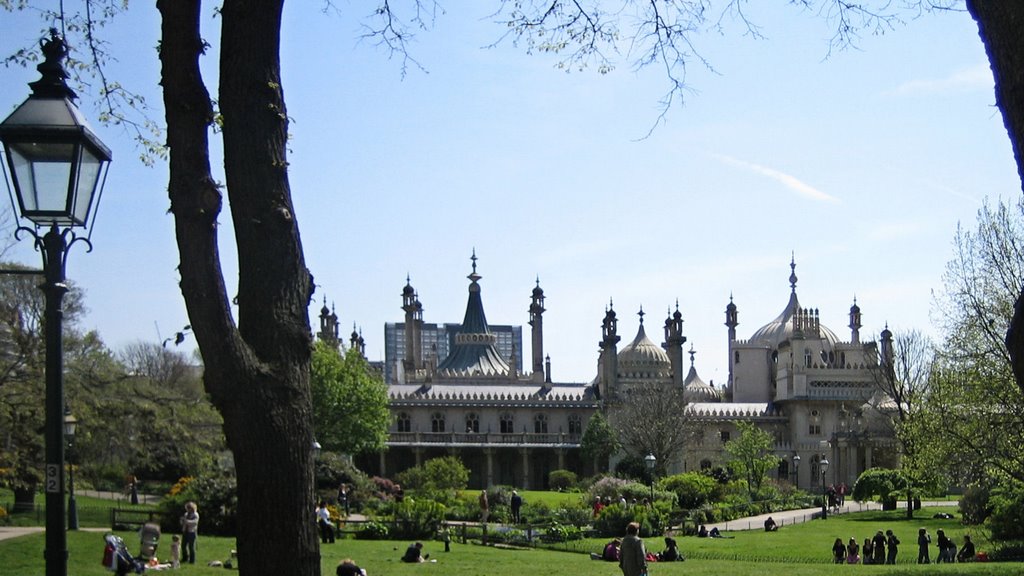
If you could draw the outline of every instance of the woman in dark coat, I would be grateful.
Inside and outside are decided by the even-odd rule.
[[[885,536],[881,530],[878,530],[872,540],[873,546],[872,563],[875,564],[880,565],[885,563],[886,555],[886,545],[887,541]]]

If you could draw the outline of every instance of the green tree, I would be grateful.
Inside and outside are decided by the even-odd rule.
[[[595,412],[588,421],[581,440],[581,451],[583,456],[593,461],[596,471],[607,470],[608,462],[611,457],[620,450],[619,441],[615,432],[601,412]]]
[[[452,456],[428,459],[421,466],[415,466],[404,471],[398,475],[397,480],[401,485],[426,492],[452,492],[465,489],[469,479],[469,471],[458,457]]]
[[[900,496],[911,493],[911,483],[905,474],[898,470],[871,468],[863,472],[856,481],[851,493],[851,497],[858,502],[866,501],[876,497],[882,502],[893,508]]]
[[[324,449],[353,455],[383,450],[386,444],[391,417],[388,407],[387,388],[380,376],[370,370],[369,365],[358,350],[352,349],[343,354],[336,348],[322,341],[315,343],[311,367],[311,382],[314,424],[318,440]]]
[[[777,467],[781,459],[774,454],[775,439],[770,433],[760,429],[752,423],[746,422],[737,422],[736,426],[739,432],[739,436],[725,444],[724,449],[730,458],[728,463],[735,473],[746,480],[750,497],[753,499],[760,489],[768,471]]]

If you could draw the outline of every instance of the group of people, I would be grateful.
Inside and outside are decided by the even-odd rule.
[[[825,496],[827,503],[829,509],[834,511],[845,505],[845,497],[848,491],[848,487],[845,483],[841,483],[838,485],[830,485],[825,492]]]
[[[862,545],[858,543],[858,539],[851,537],[846,545],[841,538],[836,538],[832,550],[834,562],[838,564],[895,564],[899,548],[900,542],[892,530],[886,530],[884,534],[880,529],[873,537],[865,538]],[[965,535],[963,546],[958,552],[955,544],[945,534],[943,530],[937,530],[937,545],[940,550],[935,563],[969,562],[974,560],[976,553],[974,545],[969,535]],[[931,562],[929,551],[932,540],[925,528],[920,528],[918,534],[918,551],[917,564],[927,564]]]
[[[665,550],[656,554],[648,552],[639,536],[639,523],[633,522],[626,527],[626,536],[622,539],[616,538],[606,544],[601,554],[591,553],[591,559],[618,562],[626,576],[634,574],[631,570],[635,569],[640,563],[643,567],[643,573],[647,573],[646,566],[647,562],[683,561],[685,558],[679,549],[675,539],[667,536],[664,538]],[[642,556],[642,560],[638,560],[637,555]]]
[[[965,535],[963,545],[958,552],[956,544],[944,534],[944,530],[940,529],[936,533],[936,543],[939,550],[935,563],[973,562],[976,555],[975,547],[969,535]],[[922,564],[930,563],[929,547],[932,541],[930,536],[925,528],[920,528],[918,535],[918,545],[919,549],[917,563]]]
[[[624,495],[620,495],[617,501],[613,501],[613,499],[609,497],[596,497],[592,507],[593,516],[596,518],[603,509],[614,504],[618,504],[624,508],[640,505],[644,507],[652,505],[649,499],[645,497],[641,502],[634,498],[631,501],[626,499]]]
[[[862,547],[856,538],[850,537],[848,544],[844,545],[841,538],[836,538],[833,547],[833,558],[835,563],[840,564],[844,563],[851,564],[895,564],[900,542],[892,530],[887,530],[884,535],[880,529],[873,537],[865,538]]]

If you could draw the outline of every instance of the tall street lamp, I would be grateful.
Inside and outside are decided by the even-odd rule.
[[[20,226],[15,233],[15,239],[23,232],[34,237],[35,248],[42,254],[44,281],[40,287],[45,295],[45,461],[44,480],[46,515],[45,559],[47,576],[65,576],[67,572],[67,546],[64,501],[64,415],[62,309],[63,296],[67,292],[65,265],[68,248],[80,239],[91,249],[88,237],[75,236],[74,227],[87,229],[96,207],[111,155],[109,148],[94,134],[73,102],[76,96],[65,82],[67,76],[62,64],[68,48],[55,29],[51,29],[51,38],[40,42],[45,61],[36,67],[43,77],[30,85],[33,94],[0,124],[0,140],[4,148],[12,196],[21,217],[33,222],[34,228]]]
[[[794,468],[794,473],[793,471],[794,479],[794,484],[795,488],[799,489],[799,467],[801,460],[800,454],[796,454],[792,457],[792,461]]]
[[[68,530],[75,530],[79,529],[78,514],[74,491],[74,457],[73,459],[74,440],[78,424],[78,420],[72,414],[69,407],[66,407],[64,418],[64,435],[67,440],[68,454],[68,476],[69,480],[68,487]]]
[[[651,496],[650,500],[653,507],[654,499],[654,489],[653,485],[654,481],[654,472],[657,460],[657,458],[651,453],[650,453],[644,457],[644,461],[649,472],[650,480],[650,484]]]

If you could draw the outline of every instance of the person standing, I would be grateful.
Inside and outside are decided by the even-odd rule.
[[[890,564],[894,565],[896,562],[896,558],[898,551],[898,546],[900,542],[891,529],[886,531],[888,550],[886,561],[886,564]]]
[[[929,547],[931,540],[930,535],[928,535],[925,528],[920,528],[919,531],[918,540],[919,552],[917,562],[919,564],[930,564]]]
[[[196,543],[198,530],[199,518],[196,504],[190,501],[185,504],[185,513],[180,519],[182,534],[182,553],[181,562],[184,563],[194,564],[196,559]]]
[[[348,492],[346,483],[341,483],[339,488],[338,495],[338,504],[344,511],[346,517],[350,514]]]
[[[872,540],[873,547],[872,560],[872,564],[880,565],[885,564],[886,558],[886,547],[887,539],[881,530],[878,530]]]
[[[516,490],[513,490],[510,503],[513,522],[518,525],[521,521],[520,512],[523,500]]]
[[[640,576],[647,573],[646,549],[643,542],[639,536],[640,525],[636,522],[632,522],[627,525],[626,534],[620,546],[619,563],[620,568],[625,576]]]
[[[479,502],[481,517],[481,522],[486,523],[488,519],[489,515],[489,505],[486,490],[482,490],[479,497]]]
[[[335,538],[334,526],[331,521],[330,512],[325,502],[320,501],[316,510],[317,523],[319,528],[322,543],[335,543]]]

